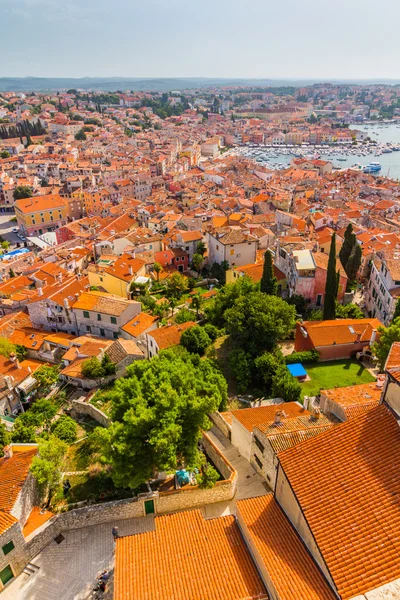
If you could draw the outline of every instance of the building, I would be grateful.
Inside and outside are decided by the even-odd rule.
[[[73,304],[72,308],[77,330],[79,335],[84,335],[89,333],[110,339],[118,339],[120,332],[120,328],[141,312],[141,303],[134,301],[121,298],[121,297],[98,291],[82,292]]]
[[[147,354],[149,358],[154,357],[160,350],[164,350],[174,346],[179,345],[182,333],[187,329],[195,325],[195,322],[188,322],[178,325],[170,325],[152,330],[146,334],[146,344]]]
[[[396,304],[400,296],[400,255],[396,252],[391,256],[382,255],[382,259],[376,258],[372,260],[371,271],[368,284],[365,291],[365,301],[368,312],[371,317],[376,317],[386,325],[390,323],[393,317]]]
[[[160,598],[171,600],[205,599],[210,600],[267,600],[269,596],[243,539],[238,525],[233,515],[206,520],[199,509],[156,517],[154,521],[154,530],[146,533],[118,538],[116,545],[115,564],[114,600],[124,600],[128,599],[145,600]]]
[[[400,416],[400,342],[394,342],[387,358],[384,369],[386,375],[386,379],[382,395],[382,402],[385,402]]]
[[[90,265],[88,269],[88,276],[90,285],[103,289],[111,294],[126,298],[130,298],[130,286],[137,278],[146,276],[145,262],[127,254],[123,254],[114,260],[107,256],[99,259],[98,263],[94,265]]]
[[[383,381],[379,380],[373,383],[362,384],[325,390],[321,390],[320,395],[320,409],[325,414],[333,414],[343,422],[360,415],[379,405],[382,393]]]
[[[29,236],[33,236],[40,235],[49,231],[55,231],[67,223],[68,217],[68,202],[58,194],[51,194],[42,196],[36,196],[29,198],[15,201],[15,213],[18,224],[23,233]]]
[[[341,319],[337,320],[315,321],[308,321],[296,324],[295,345],[295,352],[310,350],[316,350],[320,355],[320,360],[329,360],[342,359],[356,357],[357,353],[360,352],[375,341],[377,334],[377,328],[382,324],[376,319]]]
[[[28,523],[33,507],[39,500],[34,480],[29,471],[32,461],[37,452],[37,444],[12,444],[5,449],[5,456],[0,459],[0,550],[0,592],[7,583],[21,573],[27,562],[26,542],[24,535],[24,528]]]
[[[207,236],[208,258],[209,264],[227,262],[232,267],[248,265],[256,263],[258,242],[257,238],[239,227],[230,227],[212,233],[208,231]]]
[[[263,262],[259,262],[259,263],[235,267],[226,271],[226,283],[228,284],[233,283],[241,277],[246,276],[250,277],[256,284],[261,281],[263,270]],[[286,291],[287,287],[286,277],[274,264],[273,267],[274,275],[277,280],[277,289],[279,294]]]

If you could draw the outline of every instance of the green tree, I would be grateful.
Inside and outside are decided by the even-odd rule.
[[[203,327],[212,342],[213,342],[216,340],[219,334],[219,332],[217,328],[213,325],[209,323],[208,323]]]
[[[201,268],[202,265],[204,260],[202,255],[197,253],[195,253],[192,258],[192,262],[193,268],[198,272],[196,273],[200,274]]]
[[[256,358],[255,362],[255,366],[257,371],[257,379],[262,381],[266,389],[267,393],[271,392],[273,381],[276,374],[280,367],[284,366],[284,360],[282,354],[276,353],[271,353],[267,352]]]
[[[197,243],[196,253],[201,255],[203,258],[206,251],[206,246],[204,242],[202,241],[201,241]]]
[[[197,477],[197,481],[199,489],[210,489],[214,487],[216,482],[219,480],[220,476],[218,472],[212,465],[206,463],[200,468],[200,473]]]
[[[216,326],[221,327],[225,324],[225,319],[224,317],[226,310],[233,307],[237,299],[250,293],[257,291],[258,287],[249,276],[244,276],[234,283],[226,285],[222,288],[214,299],[204,310],[209,321]]]
[[[77,424],[72,418],[67,415],[63,415],[51,425],[51,430],[52,434],[58,438],[69,444],[71,444],[76,441],[77,437]]]
[[[36,380],[41,388],[48,388],[57,382],[59,377],[59,368],[57,365],[51,366],[47,365],[43,365],[36,370],[33,375]]]
[[[87,137],[83,129],[81,129],[76,133],[75,138],[78,141],[84,141],[88,138]]]
[[[11,434],[12,442],[17,443],[32,443],[36,442],[36,428],[34,425],[28,424],[23,420],[20,416],[15,421],[13,429]]]
[[[358,305],[352,303],[345,305],[339,304],[337,301],[336,306],[336,318],[349,319],[362,319],[366,317]]]
[[[53,494],[60,486],[62,478],[62,473],[65,455],[68,447],[66,443],[54,436],[51,436],[48,441],[39,442],[39,450],[38,455],[33,458],[30,470],[33,476],[36,480],[43,498],[47,498],[47,505],[50,504]]]
[[[199,318],[199,311],[201,307],[203,300],[201,296],[197,294],[198,295],[193,296],[191,305],[194,310],[195,308],[196,312],[196,319],[198,322]]]
[[[38,398],[32,405],[30,409],[26,414],[33,415],[37,420],[38,425],[42,426],[47,432],[50,429],[51,423],[57,413],[57,407],[50,399],[42,398]]]
[[[362,250],[360,245],[356,241],[356,244],[353,249],[347,263],[346,268],[346,273],[350,281],[354,281],[356,278],[359,269],[361,265],[362,257]]]
[[[162,267],[160,263],[156,262],[154,262],[153,268],[155,273],[156,273],[157,278],[157,282],[159,282],[160,273],[162,269]]]
[[[194,315],[191,311],[186,308],[181,308],[178,312],[175,317],[175,323],[180,324],[182,324],[188,322],[193,321],[194,317]]]
[[[182,464],[190,466],[195,465],[198,460],[198,443],[203,429],[208,429],[210,424],[206,415],[219,409],[223,410],[227,399],[227,381],[208,359],[201,360],[198,355],[193,355],[182,349],[179,353],[172,350],[162,351],[150,361],[137,361],[128,367],[128,376],[117,380],[109,395],[112,405],[111,415],[113,423],[109,429],[103,431],[104,441],[104,460],[111,465],[111,475],[116,486],[134,488],[146,481],[158,471],[172,471]]]
[[[272,382],[272,388],[271,392],[273,397],[282,398],[287,402],[292,402],[299,401],[301,396],[301,385],[290,373],[286,366],[279,367],[274,376]]]
[[[296,312],[296,313],[301,315],[305,313],[307,308],[307,304],[306,300],[303,296],[296,294],[291,295],[286,301],[289,304],[295,306]]]
[[[23,199],[32,197],[32,189],[28,186],[17,186],[14,190],[13,194],[14,200]]]
[[[386,362],[387,357],[391,348],[392,344],[400,341],[400,318],[396,318],[388,327],[380,326],[377,330],[379,334],[379,338],[372,346],[372,350],[378,359],[380,364],[381,368],[383,368]]]
[[[331,240],[330,250],[328,264],[326,281],[324,302],[323,311],[323,320],[335,320],[335,311],[337,292],[337,284],[336,261],[336,234],[333,233]]]
[[[81,368],[82,374],[85,378],[90,379],[96,379],[104,377],[105,373],[101,362],[96,356],[92,356],[94,357],[89,358],[83,362]]]
[[[5,240],[1,242],[1,248],[5,250],[9,250],[8,249],[10,246],[10,242],[6,240]]]
[[[346,229],[344,236],[343,243],[339,252],[339,258],[344,269],[346,270],[347,263],[353,249],[354,245],[356,241],[355,235],[353,232],[353,227],[351,223],[349,223]]]
[[[280,298],[273,296],[269,296],[261,292],[257,291],[238,297],[233,306],[225,311],[224,316],[227,331],[232,335],[238,346],[245,349],[254,357],[267,350],[272,350],[278,340],[287,338],[295,323],[295,309]]]
[[[274,274],[272,256],[271,252],[268,249],[265,253],[264,258],[263,272],[260,284],[260,291],[266,294],[271,295],[276,295],[278,287],[277,280]]]
[[[176,272],[171,275],[167,281],[166,286],[166,294],[169,299],[174,298],[172,299],[179,300],[187,288],[186,278],[178,272]]]
[[[322,321],[323,319],[323,311],[320,309],[313,309],[308,316],[308,320],[313,321]]]
[[[253,360],[251,355],[242,348],[235,347],[229,355],[229,367],[235,379],[237,387],[239,393],[245,393],[250,385],[252,380],[252,370]]]
[[[400,298],[399,298],[396,303],[395,310],[394,312],[392,321],[393,321],[399,317],[400,317]]]
[[[196,353],[203,356],[208,346],[210,345],[211,341],[205,330],[200,326],[196,325],[185,330],[181,335],[180,344],[185,348],[191,353]]]
[[[9,444],[11,439],[11,435],[10,434],[7,430],[4,424],[5,423],[0,422],[0,457],[4,456],[3,448]]]
[[[10,153],[8,151],[4,150],[5,151],[0,152],[0,158],[2,159],[6,159],[10,157]]]
[[[16,276],[14,271],[12,267],[10,267],[9,271],[9,275],[11,279],[12,278]]]
[[[16,346],[10,342],[7,338],[3,337],[0,337],[0,355],[5,356],[3,357],[9,358],[12,353],[16,354]]]

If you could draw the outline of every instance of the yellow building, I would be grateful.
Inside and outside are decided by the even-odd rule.
[[[146,276],[145,262],[136,258],[132,258],[129,254],[124,254],[117,258],[111,256],[101,257],[96,265],[89,265],[88,272],[89,281],[90,285],[103,289],[110,293],[123,298],[129,297],[128,293],[130,284],[138,278]]]
[[[15,205],[15,213],[19,227],[26,234],[30,236],[40,235],[49,231],[55,231],[67,223],[68,209],[68,202],[58,194],[48,194],[50,195],[37,196],[24,199],[16,200]]]

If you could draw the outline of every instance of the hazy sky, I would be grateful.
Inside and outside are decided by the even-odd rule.
[[[0,76],[65,76],[198,77],[322,78],[400,78],[400,0],[204,0],[197,2],[190,0],[0,0]]]

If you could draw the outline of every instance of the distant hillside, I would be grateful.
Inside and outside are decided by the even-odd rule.
[[[82,78],[49,78],[27,77],[23,78],[3,77],[0,81],[0,92],[9,91],[21,92],[57,90],[65,90],[75,88],[93,90],[115,91],[119,90],[146,91],[165,91],[189,89],[208,87],[233,86],[255,86],[280,87],[284,86],[301,87],[321,82],[321,80],[265,79],[195,78],[117,78],[92,78],[88,77]],[[375,80],[327,80],[327,82],[339,84],[375,84],[398,85],[400,80],[377,79]]]

